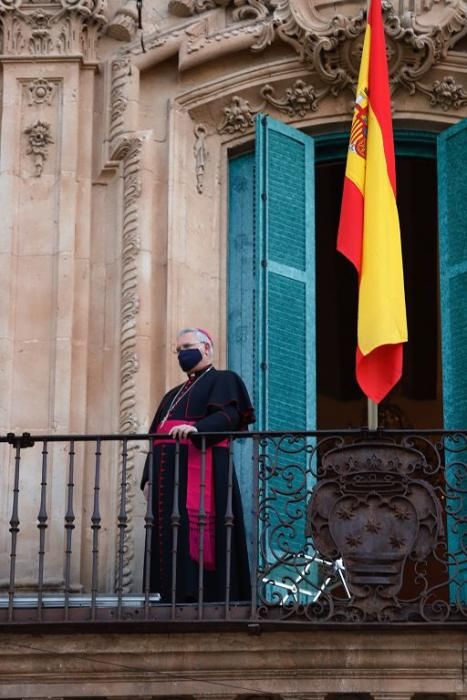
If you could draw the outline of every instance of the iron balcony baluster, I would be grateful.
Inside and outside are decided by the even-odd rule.
[[[199,527],[199,556],[198,579],[198,620],[202,620],[204,612],[204,535],[207,521],[205,503],[206,479],[206,437],[201,437],[201,461],[200,484],[200,495],[198,521]]]
[[[100,500],[101,457],[102,453],[101,448],[101,439],[96,439],[95,464],[95,477],[94,488],[93,511],[91,518],[92,542],[92,573],[91,596],[91,618],[94,622],[96,618],[96,606],[98,589],[99,575],[99,532],[101,527]]]
[[[177,584],[177,569],[179,530],[181,522],[179,503],[180,475],[180,443],[177,438],[175,446],[174,486],[171,519],[172,547],[171,576],[171,619],[176,620]]]
[[[148,448],[148,473],[146,509],[144,519],[144,537],[145,541],[144,552],[144,619],[149,619],[150,607],[150,581],[152,558],[152,535],[154,527],[153,500],[154,468],[153,445],[153,438],[150,438]]]
[[[125,533],[128,525],[127,506],[127,471],[128,449],[128,439],[122,440],[121,463],[120,473],[121,475],[120,492],[120,507],[118,517],[118,551],[116,593],[117,591],[117,619],[121,619],[122,615],[123,579],[123,573],[125,546]]]
[[[39,622],[42,618],[42,605],[44,581],[45,540],[45,536],[48,518],[46,506],[47,498],[47,474],[48,458],[47,441],[43,441],[41,482],[40,487],[41,491],[40,500],[40,507],[38,515],[39,542],[38,561],[38,594],[37,615]]]
[[[229,619],[230,615],[231,578],[232,537],[232,531],[234,524],[234,518],[232,505],[233,485],[233,440],[231,436],[228,438],[229,446],[228,477],[227,498],[225,517],[226,547],[226,564],[225,579],[226,583],[225,596],[225,619]]]
[[[65,537],[65,555],[64,578],[64,619],[69,621],[69,615],[70,611],[69,602],[71,590],[71,576],[72,554],[72,538],[75,525],[75,517],[73,508],[74,490],[74,470],[75,448],[75,441],[71,439],[69,443],[68,460],[68,470],[67,499],[66,510],[64,519]]]

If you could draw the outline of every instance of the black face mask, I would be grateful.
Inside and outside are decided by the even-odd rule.
[[[178,353],[178,360],[181,368],[184,372],[188,372],[199,363],[202,359],[202,355],[201,351],[197,348],[191,348],[182,350]]]

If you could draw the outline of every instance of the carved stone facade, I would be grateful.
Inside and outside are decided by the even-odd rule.
[[[255,116],[263,112],[312,134],[341,130],[349,124],[366,18],[361,4],[346,0],[320,4],[311,0],[145,0],[140,31],[137,3],[99,0],[0,0],[1,58],[0,196],[2,223],[0,261],[3,289],[0,323],[0,431],[64,433],[137,432],[148,428],[155,404],[165,389],[181,380],[170,346],[177,328],[189,325],[207,326],[218,341],[216,363],[226,364],[227,157],[253,145]],[[436,133],[467,116],[467,3],[463,0],[383,0],[395,123],[416,130],[420,125]],[[138,489],[145,446],[130,451],[126,467],[127,519],[124,530],[124,591],[141,590],[144,501]],[[102,591],[114,587],[121,455],[112,455],[103,466],[107,489],[103,511],[103,549],[99,585]],[[20,531],[18,568],[25,586],[32,585],[37,572],[30,567],[30,552],[35,550],[37,499],[25,474],[21,487],[30,498],[30,524]],[[0,585],[7,586],[9,498],[14,474],[10,464],[0,475]],[[54,478],[53,505],[56,522],[46,543],[51,557],[63,551],[62,508],[67,482],[57,454],[51,471]],[[81,557],[71,572],[74,585],[90,590],[89,560],[93,545],[88,532],[76,530]],[[74,506],[77,522],[86,516],[92,496],[91,476],[85,453],[76,457],[81,476]],[[54,589],[63,588],[63,572],[58,554],[47,574]],[[373,692],[362,676],[359,687],[348,683],[345,692]],[[338,686],[328,678],[316,693],[338,692]],[[428,685],[413,683],[413,692],[426,692]],[[274,683],[265,683],[259,692],[275,692]],[[462,681],[455,682],[448,692],[460,692]],[[303,680],[299,697],[309,696]],[[145,685],[137,692],[154,693]]]
[[[32,4],[16,0],[0,3],[0,14],[2,26],[2,53],[9,57],[22,57],[82,56],[83,60],[91,62],[96,60],[96,46],[98,37],[106,21],[103,12],[104,0],[63,0],[59,2],[46,3],[36,2]]]

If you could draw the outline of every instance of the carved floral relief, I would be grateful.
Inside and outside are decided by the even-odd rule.
[[[44,164],[48,157],[49,153],[49,145],[54,143],[50,133],[51,127],[49,123],[39,120],[34,123],[25,129],[25,132],[28,137],[28,146],[27,155],[31,155],[34,164],[35,176],[39,177],[42,175]]]
[[[318,90],[311,84],[307,84],[304,80],[299,79],[293,83],[291,87],[286,88],[282,97],[277,97],[276,90],[272,85],[266,84],[260,91],[260,95],[264,98],[266,102],[274,107],[279,111],[285,113],[290,117],[304,117],[307,113],[317,111],[320,101],[330,92],[328,87]]]
[[[224,114],[222,122],[218,125],[218,133],[224,133],[233,134],[237,132],[244,133],[253,127],[255,114],[259,112],[259,108],[252,108],[249,102],[245,99],[239,96],[234,96],[231,100],[230,104],[225,107],[223,111]]]

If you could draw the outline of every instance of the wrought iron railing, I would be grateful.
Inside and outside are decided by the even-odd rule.
[[[171,564],[169,595],[163,601],[151,583],[153,532],[158,526],[152,486],[144,511],[138,516],[135,499],[142,453],[152,454],[153,441],[167,436],[133,435],[9,435],[1,438],[3,493],[0,512],[0,625],[59,623],[191,623],[196,622],[259,625],[274,624],[408,623],[466,623],[467,615],[467,431],[366,431],[348,430],[287,433],[249,433],[222,435],[229,440],[225,506],[215,517],[222,520],[222,540],[215,546],[224,548],[225,585],[217,600],[208,600],[205,594],[209,573],[204,570],[207,517],[205,510],[206,469],[211,441],[220,435],[205,434],[198,436],[201,459],[198,554],[196,595],[190,600],[179,600],[177,579],[180,575],[183,476],[180,467],[186,445],[177,443],[170,468],[174,470],[171,498],[172,511],[166,536],[170,538]],[[248,595],[235,600],[232,585],[233,542],[238,525],[233,504],[235,464],[240,476],[250,567]],[[149,456],[148,475],[152,485],[158,480],[157,466]],[[141,547],[140,565],[133,551]]]

